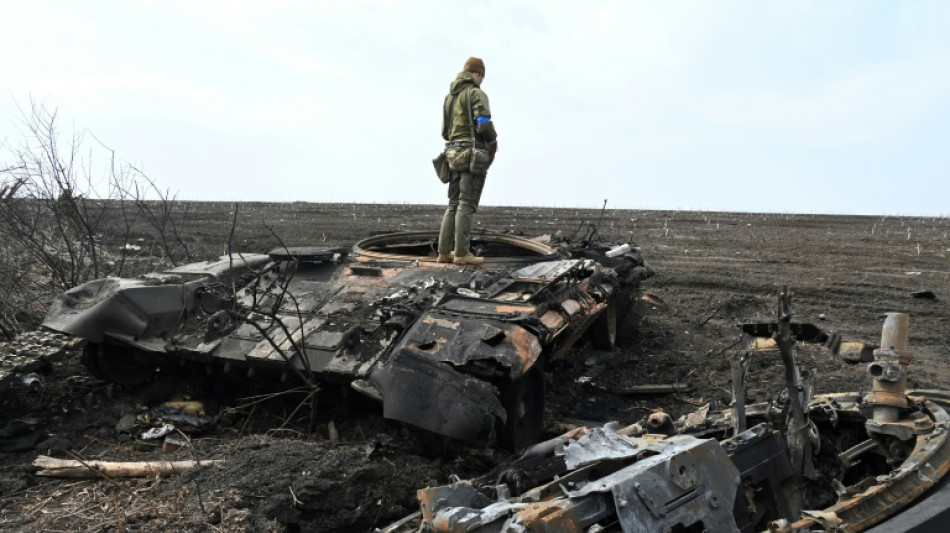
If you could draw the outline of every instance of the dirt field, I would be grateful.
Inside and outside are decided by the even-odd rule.
[[[308,434],[309,408],[299,390],[275,396],[277,389],[235,388],[201,379],[166,381],[131,390],[93,379],[74,358],[56,364],[38,385],[17,384],[0,396],[0,437],[26,426],[48,436],[33,448],[0,456],[0,529],[12,531],[368,531],[415,510],[415,488],[484,472],[505,457],[500,451],[476,449],[434,439],[382,419],[377,409],[342,390],[326,387],[318,398],[317,431]],[[595,222],[601,234],[616,241],[636,243],[658,274],[644,287],[665,302],[609,353],[582,346],[555,368],[549,382],[546,428],[552,436],[574,422],[636,421],[659,406],[678,416],[712,400],[727,403],[730,396],[729,348],[738,338],[738,323],[774,320],[777,295],[784,284],[791,288],[795,322],[810,322],[850,340],[878,343],[884,312],[899,311],[911,314],[910,348],[916,357],[911,369],[911,388],[950,388],[947,339],[950,295],[950,219],[730,213],[633,211],[484,207],[477,217],[479,228],[533,235],[560,233],[579,240]],[[281,240],[288,245],[346,245],[375,232],[436,229],[442,214],[439,206],[323,204],[240,204],[234,246],[245,251],[265,251]],[[185,392],[221,417],[209,431],[191,436],[192,448],[163,453],[160,442],[136,440],[115,430],[120,419]],[[223,459],[223,465],[201,467],[167,479],[71,480],[36,476],[32,462],[38,454],[101,460]],[[803,347],[798,354],[802,368],[813,369],[817,392],[865,389],[864,365],[851,365],[825,351]],[[192,248],[205,256],[223,253],[233,213],[230,204],[201,203],[191,206]],[[782,387],[781,361],[764,358],[752,361],[749,395],[762,402]],[[649,397],[623,395],[628,385],[676,383],[694,384],[692,392]],[[931,290],[937,298],[914,298],[911,292]],[[329,439],[331,422],[340,440]]]

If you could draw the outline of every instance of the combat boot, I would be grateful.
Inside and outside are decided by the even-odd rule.
[[[440,253],[438,255],[437,263],[452,263],[455,258],[453,251],[446,254]]]
[[[476,256],[470,253],[465,255],[459,256],[454,257],[454,264],[459,265],[478,265],[484,263],[484,258]]]

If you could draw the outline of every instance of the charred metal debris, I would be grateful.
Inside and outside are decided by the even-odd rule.
[[[786,288],[778,298],[776,323],[748,328],[754,333],[768,332],[786,370],[786,389],[779,401],[745,406],[738,402],[724,411],[710,412],[710,404],[675,421],[660,410],[630,426],[578,427],[561,436],[528,448],[523,454],[482,477],[418,490],[419,511],[377,531],[383,533],[418,532],[598,532],[602,531],[647,532],[749,532],[862,531],[878,524],[887,531],[887,520],[937,484],[950,468],[948,393],[937,391],[915,394],[906,390],[906,374],[912,358],[907,346],[908,315],[888,313],[878,348],[866,368],[871,381],[870,393],[838,393],[814,395],[794,362],[794,330],[790,295]],[[936,513],[918,519],[941,531]],[[744,398],[743,375],[736,382],[735,398]]]
[[[43,324],[46,328],[85,340],[84,364],[98,377],[131,386],[183,365],[197,365],[207,371],[249,376],[274,374],[310,385],[331,382],[346,385],[382,403],[384,416],[454,439],[518,448],[536,441],[541,431],[545,387],[540,369],[587,336],[602,349],[612,347],[620,321],[635,325],[650,306],[640,300],[640,282],[654,274],[635,246],[602,244],[588,238],[580,247],[491,233],[473,236],[473,246],[486,260],[476,268],[437,263],[432,231],[381,235],[358,242],[351,248],[284,247],[265,254],[235,254],[133,279],[102,278],[71,289],[55,300]]]

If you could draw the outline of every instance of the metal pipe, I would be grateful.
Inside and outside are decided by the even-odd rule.
[[[872,378],[872,389],[865,399],[868,404],[872,406],[872,420],[877,423],[891,423],[899,421],[900,411],[909,405],[906,397],[907,383],[907,367],[913,357],[907,349],[909,324],[909,315],[905,313],[893,313],[887,313],[882,329],[881,347],[874,351],[874,361],[867,366],[868,375]]]
[[[891,312],[886,314],[885,322],[882,328],[881,348],[887,350],[904,351],[907,345],[909,325],[909,315],[905,313],[901,313]]]

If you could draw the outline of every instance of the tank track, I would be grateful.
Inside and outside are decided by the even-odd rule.
[[[78,352],[86,344],[84,339],[46,330],[36,330],[20,334],[9,342],[0,343],[0,389],[5,389],[20,375],[34,371],[51,362],[59,361]]]

